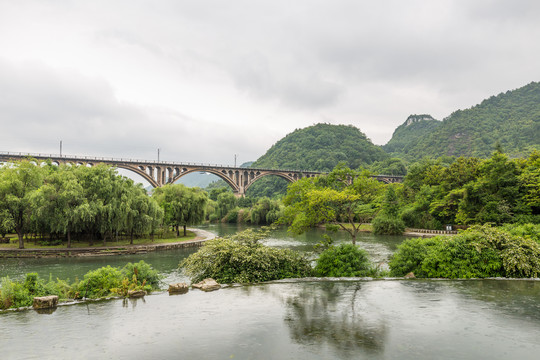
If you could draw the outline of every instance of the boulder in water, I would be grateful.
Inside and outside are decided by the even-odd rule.
[[[146,291],[142,290],[129,290],[128,293],[128,297],[131,298],[139,298],[143,297],[147,294]]]
[[[44,309],[53,308],[57,306],[58,302],[58,296],[54,295],[49,295],[51,296],[38,297],[34,297],[33,300],[33,308],[36,309]]]
[[[192,284],[192,288],[197,288],[204,291],[212,291],[220,289],[221,285],[211,278],[208,278],[196,284]]]
[[[177,283],[175,284],[170,284],[168,290],[169,294],[184,294],[188,292],[189,288],[189,286],[185,283]]]

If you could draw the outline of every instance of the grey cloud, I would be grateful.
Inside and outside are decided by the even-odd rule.
[[[170,161],[215,162],[224,161],[229,158],[214,150],[219,146],[221,139],[215,135],[215,128],[201,120],[197,121],[177,112],[169,110],[140,108],[134,105],[120,102],[116,99],[112,88],[103,80],[87,78],[72,72],[67,73],[32,64],[17,66],[4,62],[0,62],[0,93],[7,95],[0,97],[0,126],[4,134],[0,151],[14,151],[38,153],[59,153],[59,141],[64,140],[64,154],[135,158],[154,158],[159,146]],[[215,146],[202,146],[207,140]],[[227,149],[227,153],[233,153],[238,149]],[[227,136],[223,128],[219,136]]]

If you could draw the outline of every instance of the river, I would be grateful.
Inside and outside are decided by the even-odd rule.
[[[0,359],[56,359],[73,358],[96,359],[166,359],[171,358],[224,359],[537,359],[540,352],[540,280],[369,280],[361,279],[335,280],[306,279],[245,286],[233,286],[209,293],[194,290],[184,295],[169,296],[165,291],[137,300],[113,300],[61,306],[49,314],[39,314],[35,310],[0,313]],[[194,250],[174,251],[125,256],[73,259],[36,259],[1,261],[0,274],[17,277],[28,271],[37,271],[40,275],[64,278],[80,277],[89,270],[109,264],[119,266],[131,261],[145,260],[165,275],[170,282],[186,280],[177,268],[179,261]],[[359,240],[360,245],[366,248],[376,263],[383,265],[403,237],[379,237],[365,233]],[[320,232],[314,231],[299,237],[292,237],[283,231],[277,231],[266,244],[309,251],[319,239]],[[206,229],[221,234],[237,231],[235,227],[211,225]],[[336,242],[347,241],[346,237],[339,235]]]

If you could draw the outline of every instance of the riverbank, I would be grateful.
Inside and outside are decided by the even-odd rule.
[[[205,230],[197,229],[188,229],[196,234],[196,238],[189,240],[169,243],[134,245],[106,246],[96,247],[66,248],[53,248],[49,249],[43,248],[28,248],[22,249],[0,248],[0,258],[31,258],[58,257],[63,258],[67,257],[106,256],[130,254],[142,254],[150,252],[191,247],[200,247],[206,241],[215,238],[215,234]]]

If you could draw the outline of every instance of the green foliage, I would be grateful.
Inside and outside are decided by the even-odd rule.
[[[371,268],[369,259],[366,251],[352,244],[342,244],[337,246],[331,246],[326,250],[321,253],[317,261],[314,271],[316,276],[325,277],[363,277],[373,275],[373,269]]]
[[[513,157],[520,156],[532,149],[539,149],[540,127],[540,83],[533,82],[521,88],[494,96],[469,109],[456,111],[436,126],[420,129],[413,128],[414,124],[407,127],[403,125],[396,129],[391,141],[385,146],[385,150],[396,156],[410,160],[419,160],[425,156],[439,157],[444,155],[461,156],[487,157],[496,149],[497,145]],[[434,125],[435,121],[425,123]]]
[[[7,277],[2,278],[0,282],[0,309],[16,308],[32,305],[34,297],[56,295],[61,299],[98,298],[115,295],[127,296],[127,291],[142,289],[149,291],[158,288],[162,276],[148,264],[141,260],[137,263],[128,263],[121,269],[109,266],[100,268],[87,273],[82,281],[76,281],[70,285],[69,280],[52,279],[46,280],[40,278],[37,273],[28,273],[23,281],[13,281]]]
[[[177,236],[179,236],[179,226],[184,226],[184,231],[186,226],[198,224],[205,220],[205,215],[206,207],[208,200],[207,193],[199,188],[189,188],[181,184],[169,184],[155,189],[154,196],[157,202],[163,210],[164,216],[164,224],[175,227],[177,232]],[[226,192],[219,195],[218,199],[222,196],[228,194],[235,196]]]
[[[405,226],[403,220],[398,217],[394,217],[384,214],[380,214],[374,218],[372,222],[373,230],[374,234],[397,235],[401,235],[405,230]]]
[[[271,200],[265,197],[258,200],[256,204],[251,208],[251,223],[259,225],[270,225],[279,219],[281,212],[280,203],[275,200]]]
[[[354,244],[361,224],[373,216],[375,203],[384,185],[369,177],[369,172],[352,170],[340,164],[326,176],[303,179],[290,185],[284,201],[286,207],[279,222],[289,224],[289,231],[296,233],[301,233],[318,224],[333,224],[348,232]]]
[[[383,146],[383,148],[387,153],[403,155],[407,153],[409,148],[413,147],[417,141],[421,141],[426,136],[432,132],[441,125],[441,122],[436,120],[429,115],[425,114],[423,115],[410,115],[404,123],[398,127],[397,127],[388,143]],[[395,174],[398,175],[405,175],[403,174]]]
[[[502,277],[538,277],[540,273],[540,245],[531,239],[517,236],[488,225],[474,226],[452,237],[438,237],[430,239],[414,239],[408,240],[398,247],[389,264],[392,276],[402,276],[411,271],[418,277],[469,278]]]
[[[120,269],[108,265],[108,266],[91,271],[84,275],[83,280],[78,285],[78,290],[80,297],[87,298],[98,298],[110,295],[112,289],[120,287],[122,281],[124,277]]]
[[[493,248],[481,246],[475,246],[475,241],[479,239],[473,234],[469,233],[453,237],[439,238],[437,243],[428,253],[422,263],[422,268],[427,277],[436,278],[474,278],[497,277],[504,276],[503,266],[499,253]]]
[[[305,128],[296,130],[277,142],[261,157],[251,166],[258,168],[275,168],[299,170],[305,170],[329,172],[340,163],[344,163],[346,167],[353,169],[364,167],[376,161],[384,160],[389,157],[380,147],[373,145],[369,139],[356,127],[349,125],[334,125],[321,123]],[[252,184],[249,190],[250,196],[257,197],[265,196],[271,198],[278,194],[285,194],[287,184],[285,180],[275,177],[266,177]]]
[[[380,212],[372,221],[373,230],[375,234],[398,235],[403,233],[405,229],[404,221],[399,217],[400,205],[393,185],[388,185],[386,189],[385,197]]]
[[[163,213],[152,198],[148,197],[141,185],[134,185],[132,180],[118,175],[114,169],[104,165],[91,167],[81,166],[54,166],[49,163],[43,166],[38,166],[29,161],[21,161],[0,167],[0,233],[7,230],[15,230],[19,237],[19,247],[24,248],[24,236],[30,232],[44,236],[48,235],[50,242],[54,238],[67,242],[67,246],[71,246],[71,238],[110,238],[115,234],[128,234],[132,236],[140,236],[151,233],[162,221]]]
[[[414,273],[416,277],[427,277],[427,275],[422,268],[422,262],[432,247],[438,244],[438,238],[413,238],[405,241],[399,245],[396,252],[392,256],[389,262],[390,272],[391,276],[404,276],[410,272]]]
[[[153,288],[158,288],[158,287],[163,276],[161,276],[157,270],[153,269],[151,265],[142,260],[137,263],[128,263],[123,267],[121,271],[124,277],[128,279],[133,279],[134,275],[136,278],[136,282],[138,285],[147,284]]]
[[[407,171],[406,165],[401,159],[397,158],[391,158],[381,161],[377,161],[373,163],[369,166],[369,170],[373,173],[379,175],[397,175],[402,176],[406,175]]]
[[[288,278],[306,277],[310,275],[312,270],[308,259],[299,253],[288,249],[279,249],[267,247],[260,243],[259,240],[268,236],[268,231],[255,232],[250,229],[231,236],[207,241],[203,247],[183,261],[180,265],[193,282],[197,282],[207,278],[212,278],[221,283],[245,283],[258,282]]]
[[[510,159],[504,154],[495,151],[489,159],[468,158],[462,157],[455,159],[449,164],[439,160],[425,159],[411,166],[403,184],[403,200],[406,204],[402,213],[402,218],[407,226],[421,228],[440,228],[446,224],[459,224],[464,225],[490,223],[501,224],[511,222],[540,222],[540,192],[536,191],[540,183],[540,153],[534,151],[527,159]]]
[[[510,234],[533,240],[540,244],[540,224],[534,224],[529,223],[525,224],[506,224],[501,228],[505,231],[509,232]]]

